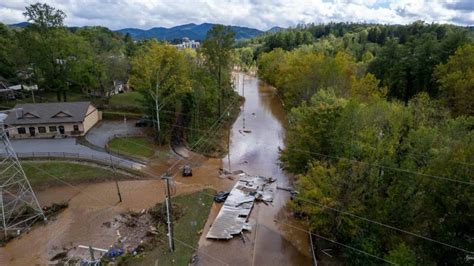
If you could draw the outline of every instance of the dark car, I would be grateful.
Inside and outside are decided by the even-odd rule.
[[[136,127],[151,127],[152,125],[152,123],[150,119],[143,117],[145,118],[140,118],[135,124]]]
[[[224,202],[227,198],[229,196],[230,192],[220,191],[222,192],[217,193],[214,197],[214,201],[219,203]]]
[[[192,176],[193,174],[192,175],[192,170],[191,166],[187,165],[186,164],[183,168],[182,176],[185,177]]]

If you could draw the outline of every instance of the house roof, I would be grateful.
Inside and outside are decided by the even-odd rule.
[[[26,104],[17,104],[13,109],[19,109],[10,112],[4,123],[7,125],[19,125],[42,124],[72,123],[83,122],[86,116],[88,108],[92,104],[89,102],[60,102],[58,103],[48,103]]]

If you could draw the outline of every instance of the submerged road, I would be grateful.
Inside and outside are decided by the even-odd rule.
[[[198,255],[199,259],[197,265],[216,265],[224,263],[232,265],[311,265],[311,260],[307,233],[274,221],[276,220],[299,227],[303,226],[291,216],[289,210],[285,207],[289,199],[288,191],[276,190],[274,201],[271,205],[259,203],[254,206],[249,221],[252,226],[251,232],[244,232],[244,242],[238,235],[229,241],[221,240],[209,240],[205,238],[208,230],[219,210],[221,204],[214,205],[199,242]],[[242,74],[236,74],[236,86],[239,94],[245,97],[245,103],[241,108],[241,112],[231,131],[229,152],[228,156],[222,159],[222,166],[233,171],[242,170],[251,175],[258,175],[277,178],[278,186],[286,187],[292,184],[291,178],[279,167],[279,148],[284,148],[286,117],[280,100],[276,94],[275,89],[261,82],[258,78]]]

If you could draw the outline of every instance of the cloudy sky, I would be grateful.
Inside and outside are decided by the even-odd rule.
[[[178,0],[44,0],[49,4],[64,11],[67,15],[66,24],[70,26],[101,25],[115,30],[128,27],[147,29],[159,26],[169,27],[187,23],[201,23],[206,22],[227,24],[251,27],[266,30],[274,26],[289,27],[299,23],[349,22],[368,22],[398,24],[405,24],[417,20],[423,20],[427,22],[450,23],[461,25],[474,25],[474,0],[325,0]],[[9,24],[25,21],[22,14],[24,7],[39,0],[0,0],[0,21]]]

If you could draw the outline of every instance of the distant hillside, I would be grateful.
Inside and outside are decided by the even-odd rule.
[[[21,22],[19,23],[7,25],[14,28],[16,27],[17,28],[23,28],[28,26],[29,25],[31,24],[28,22]]]
[[[215,25],[210,23],[197,24],[191,23],[170,28],[158,27],[147,30],[144,30],[132,28],[127,28],[116,31],[124,34],[129,33],[132,38],[137,39],[147,39],[154,38],[162,40],[167,40],[169,41],[186,37],[196,40],[204,40],[208,31]],[[232,30],[236,33],[236,39],[240,39],[251,38],[255,37],[263,33],[263,31],[251,28],[236,26],[231,26]]]
[[[138,40],[155,38],[161,40],[166,40],[170,41],[187,37],[194,40],[204,40],[207,33],[215,24],[210,23],[196,24],[192,23],[190,24],[186,24],[169,28],[157,27],[147,30],[132,28],[127,28],[114,31],[124,34],[129,33],[132,38]],[[255,37],[265,32],[256,29],[237,26],[230,26],[236,35],[236,39],[245,39]],[[31,24],[28,22],[20,22],[22,23],[11,24],[8,26],[22,28]],[[78,28],[76,27],[68,27],[71,28]],[[276,28],[272,28],[273,31]]]
[[[271,33],[275,33],[283,30],[286,29],[278,26],[274,26],[276,27],[272,27],[271,29],[267,30],[267,32]]]

